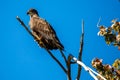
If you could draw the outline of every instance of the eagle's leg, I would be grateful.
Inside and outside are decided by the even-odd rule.
[[[44,47],[44,43],[40,40],[38,43],[41,47]]]
[[[44,43],[42,43],[44,42],[38,39],[35,39],[35,40],[38,44],[40,47],[45,47]]]
[[[44,47],[45,47],[45,46],[42,40],[40,39],[35,39],[39,46]]]
[[[35,36],[34,37],[35,41],[39,42],[41,39],[41,37],[40,37],[34,32],[31,33]]]
[[[45,47],[43,42],[42,41],[42,36],[39,36],[34,32],[31,33],[35,36],[34,37],[35,41],[37,42],[39,46],[44,47]]]

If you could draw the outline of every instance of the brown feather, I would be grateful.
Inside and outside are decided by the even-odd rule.
[[[63,50],[64,48],[62,44],[60,42],[56,34],[56,33],[52,27],[46,20],[39,18],[39,16],[35,14],[31,16],[30,23],[30,27],[33,33],[35,33],[38,37],[39,35],[40,41],[40,43],[38,42],[41,47],[44,47],[51,50],[56,49],[58,49]]]

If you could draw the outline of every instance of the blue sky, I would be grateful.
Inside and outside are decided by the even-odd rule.
[[[37,1],[33,0],[28,1],[22,0],[16,1],[18,0],[2,0],[0,4],[0,16],[1,28],[0,35],[1,33],[0,46],[1,50],[0,55],[0,80],[57,80],[67,80],[66,76],[59,66],[56,63],[48,54],[44,49],[40,48],[39,47],[33,39],[19,23],[16,19],[16,16],[18,16],[23,20],[26,25],[28,25],[29,20],[29,16],[26,15],[26,13],[30,8],[34,8],[38,10],[40,16],[45,19],[52,25],[55,30],[57,34],[57,35],[64,46],[66,51],[66,56],[70,53],[71,53],[76,57],[77,57],[79,49],[79,44],[81,32],[81,23],[82,19],[84,19],[85,25],[85,35],[83,56],[82,57],[85,64],[91,67],[91,60],[96,57],[101,58],[102,58],[104,63],[108,63],[112,64],[115,59],[120,57],[119,56],[120,51],[115,47],[111,46],[107,46],[103,38],[97,36],[97,32],[100,30],[96,27],[98,20],[100,16],[102,19],[100,23],[101,25],[110,26],[111,24],[111,20],[115,18],[120,18],[120,10],[119,12],[120,2],[117,0],[58,0],[60,1],[54,0],[35,0]],[[84,71],[84,68],[82,71],[81,80],[92,80],[88,73]],[[77,65],[73,65],[72,68],[72,72],[73,80],[75,80],[76,75]],[[53,51],[56,56],[62,61],[61,56],[58,51]]]

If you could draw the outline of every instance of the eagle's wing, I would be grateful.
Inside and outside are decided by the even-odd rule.
[[[39,33],[47,39],[57,39],[58,41],[57,35],[56,37],[56,33],[52,27],[46,20],[39,18],[38,22],[37,20],[38,28]]]
[[[34,25],[33,31],[35,31],[38,35],[39,37],[39,35],[44,38],[44,39],[49,40],[55,43],[55,46],[56,44],[59,48],[63,49],[63,46],[60,42],[56,34],[56,33],[50,24],[45,20],[40,18],[37,18],[34,20],[36,25]]]

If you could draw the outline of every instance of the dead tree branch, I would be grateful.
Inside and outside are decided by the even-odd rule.
[[[56,61],[66,74],[67,74],[67,71],[57,58],[47,49],[46,50],[52,58]]]
[[[79,61],[82,61],[82,57],[83,47],[84,42],[83,44],[84,36],[84,21],[82,19],[82,33],[80,41],[80,46],[78,58]],[[82,69],[80,65],[78,65],[78,73],[76,79],[77,80],[81,79],[80,78],[81,73],[81,69]]]
[[[31,32],[21,19],[17,16],[16,18],[20,23],[26,30],[30,35],[34,37],[34,39],[40,40],[39,37]],[[61,63],[49,50],[45,48],[45,49],[49,54],[58,64],[67,75],[67,71]],[[64,56],[63,55],[63,57],[64,57]]]
[[[71,62],[72,58],[71,55],[69,55],[67,61],[67,70],[68,68],[67,74],[68,80],[72,80],[71,77]]]
[[[63,51],[59,49],[62,56],[67,66],[67,61],[66,57],[63,52]]]

